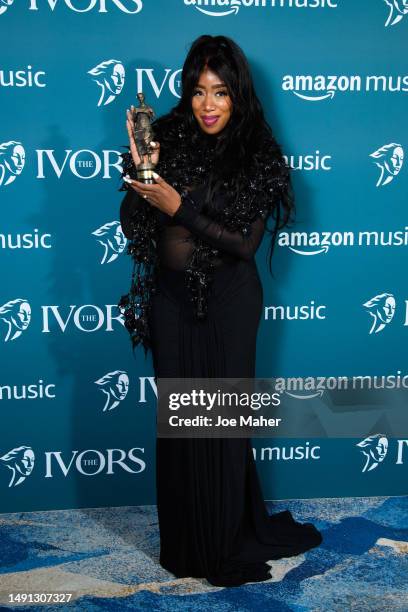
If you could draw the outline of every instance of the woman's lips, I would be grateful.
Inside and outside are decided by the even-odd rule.
[[[210,126],[214,125],[217,121],[219,117],[217,116],[203,116],[202,119],[206,126]]]

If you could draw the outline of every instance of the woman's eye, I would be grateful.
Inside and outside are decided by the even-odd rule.
[[[224,96],[228,95],[228,92],[226,91],[220,91],[216,92],[216,95],[220,94]],[[201,93],[202,92],[198,90],[193,93],[193,96],[197,96],[195,95]]]

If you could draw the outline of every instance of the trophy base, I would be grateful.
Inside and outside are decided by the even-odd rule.
[[[153,169],[143,168],[141,169],[137,169],[137,180],[146,184],[154,184],[155,182],[153,176]]]

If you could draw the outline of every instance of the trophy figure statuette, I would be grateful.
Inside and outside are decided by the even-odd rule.
[[[153,109],[145,103],[145,97],[143,92],[138,92],[137,97],[140,103],[138,107],[131,106],[133,121],[133,133],[138,155],[142,161],[136,165],[137,176],[137,180],[146,184],[152,184],[155,182],[152,174],[156,165],[151,159],[151,155],[153,151],[150,142],[154,140],[154,135],[151,124],[155,116]],[[147,160],[143,161],[146,154]]]

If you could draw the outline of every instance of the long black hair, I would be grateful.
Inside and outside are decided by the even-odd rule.
[[[225,84],[232,102],[232,112],[229,121],[216,138],[216,146],[212,154],[214,158],[208,182],[207,198],[211,199],[212,193],[223,180],[228,179],[233,198],[237,198],[243,186],[251,176],[258,177],[265,173],[269,174],[265,183],[265,190],[270,192],[269,212],[275,222],[272,229],[265,228],[272,235],[269,247],[269,269],[272,274],[271,261],[278,231],[290,223],[294,217],[295,209],[294,196],[289,167],[283,157],[281,147],[274,137],[272,130],[265,118],[262,106],[256,94],[249,64],[241,48],[231,38],[221,35],[215,36],[204,34],[193,41],[184,62],[181,77],[181,99],[167,114],[160,118],[161,125],[167,124],[168,128],[175,124],[177,119],[183,122],[189,133],[193,149],[196,141],[203,137],[192,110],[192,97],[202,71],[207,68],[216,73]],[[165,130],[161,139],[165,139]]]

